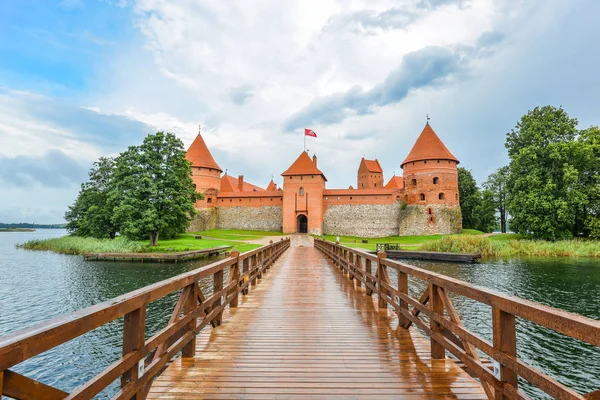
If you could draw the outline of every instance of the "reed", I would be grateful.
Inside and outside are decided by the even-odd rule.
[[[143,245],[139,242],[128,240],[124,238],[110,239],[103,239],[87,238],[72,236],[65,236],[57,238],[31,240],[16,246],[19,248],[30,250],[51,251],[64,254],[81,254],[94,252],[105,253],[126,253],[139,252],[143,249]]]
[[[420,246],[419,250],[430,251],[464,253],[480,253],[484,258],[495,257],[517,257],[521,256],[540,257],[587,257],[600,258],[600,241],[577,239],[552,242],[540,240],[521,239],[517,240],[491,240],[487,237],[480,236],[450,235],[437,240],[425,243]]]

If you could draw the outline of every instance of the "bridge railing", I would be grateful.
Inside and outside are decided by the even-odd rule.
[[[290,245],[290,238],[241,254],[235,250],[228,258],[137,290],[93,306],[5,336],[0,338],[0,393],[15,399],[90,399],[120,377],[121,388],[113,399],[145,399],[153,379],[162,372],[167,363],[180,352],[182,357],[194,357],[196,343],[195,338],[207,324],[220,325],[225,306],[237,307],[239,294],[247,294],[250,286],[257,285],[257,280]],[[13,366],[115,320],[124,316],[122,357],[86,383],[69,393],[10,370]],[[168,325],[145,341],[146,311],[148,304],[169,294],[181,291]],[[199,280],[213,277],[213,293],[206,298],[198,284]],[[224,283],[224,271],[229,269],[228,280]]]
[[[544,305],[473,285],[453,278],[386,258],[385,251],[375,255],[316,238],[314,245],[360,286],[364,284],[367,295],[377,294],[378,306],[385,309],[390,305],[398,316],[400,325],[408,329],[413,323],[431,338],[431,358],[444,359],[446,350],[459,359],[470,372],[480,379],[488,398],[524,399],[529,398],[517,388],[519,376],[551,396],[560,399],[600,399],[600,389],[583,396],[517,357],[516,316],[581,341],[600,347],[600,321],[595,320]],[[491,307],[493,343],[491,343],[464,326],[449,296],[450,292],[466,297]],[[427,284],[427,288],[419,299],[409,296],[409,275]],[[494,372],[484,365],[477,349],[497,362],[498,370]],[[387,268],[397,271],[397,287],[393,286]],[[427,322],[420,317],[427,316]]]

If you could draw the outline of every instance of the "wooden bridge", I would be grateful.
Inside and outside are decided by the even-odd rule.
[[[120,391],[114,395],[114,399],[219,399],[232,398],[255,399],[408,398],[433,399],[528,398],[519,388],[517,378],[521,377],[553,397],[568,399],[599,398],[600,391],[583,394],[558,382],[517,357],[515,317],[519,317],[596,346],[600,346],[600,323],[595,320],[499,293],[389,259],[381,252],[377,256],[327,242],[298,236],[290,249],[290,239],[274,243],[244,254],[232,253],[232,257],[138,290],[69,315],[0,338],[0,393],[16,399],[89,399],[99,394],[115,380],[120,380]],[[9,368],[124,315],[123,357],[92,379],[69,393],[16,373]],[[450,293],[490,305],[494,342],[489,342],[464,327],[452,303]],[[181,292],[168,326],[145,340],[145,313],[148,304],[172,292]],[[427,288],[419,300],[408,295],[408,276],[427,283]],[[212,279],[213,293],[203,293],[197,282],[203,279]],[[490,357],[499,363],[496,373],[489,368]]]

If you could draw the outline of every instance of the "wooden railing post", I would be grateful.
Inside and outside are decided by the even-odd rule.
[[[349,279],[352,280],[354,280],[354,265],[353,267],[354,261],[354,254],[350,251],[349,250],[348,255],[347,262]]]
[[[213,274],[213,293],[220,293],[220,295],[216,298],[214,302],[213,309],[220,307],[222,303],[223,294],[221,293],[223,289],[223,284],[224,274],[222,269]],[[213,321],[213,326],[217,326],[221,325],[223,312],[221,310],[215,317]]]
[[[381,283],[386,273],[385,272],[386,267],[383,262],[384,259],[387,258],[387,254],[383,251],[377,252],[378,262],[377,280],[378,298],[378,305],[379,309],[387,309],[387,301],[383,298],[383,294],[386,292],[384,288],[382,288]]]
[[[355,271],[355,273],[358,275],[356,281],[357,288],[360,288],[362,283],[360,278],[362,275],[362,257],[357,255],[356,254],[355,261],[356,266]]]
[[[144,345],[145,339],[146,305],[145,305],[124,315],[122,356],[138,350]],[[125,387],[129,383],[135,381],[140,378],[143,373],[143,359],[139,365],[139,363],[130,369],[124,372],[121,378],[121,388]],[[141,396],[136,393],[131,399],[140,400]],[[142,368],[138,368],[141,364]]]
[[[257,254],[255,254],[251,256],[251,270],[253,270],[254,275],[254,276],[251,281],[251,285],[254,286],[256,286],[257,282],[257,275],[256,273],[254,270],[257,266],[258,264],[258,258]]]
[[[405,273],[398,270],[397,272],[398,278],[398,289],[399,293],[406,294],[404,295],[408,296],[408,275]],[[400,309],[398,310],[399,326],[405,326],[410,320],[401,313],[402,309],[408,310],[408,303],[400,298],[399,300],[399,305]]]
[[[443,318],[443,304],[442,299],[438,291],[438,286],[433,284],[429,285],[429,300],[430,310],[435,313],[439,316]],[[431,355],[432,359],[445,359],[445,351],[444,346],[432,338],[430,340]],[[432,332],[436,332],[442,335],[443,331],[442,326],[438,323],[430,319],[430,327]]]
[[[231,257],[236,260],[230,267],[228,281],[228,285],[235,282],[235,287],[231,289],[227,295],[227,297],[233,296],[229,304],[229,308],[234,308],[238,306],[239,288],[240,275],[239,270],[239,251],[235,250],[231,252]]]
[[[198,295],[196,292],[196,283],[189,286],[189,292],[185,300],[183,310],[183,314],[186,315],[191,312],[195,310],[198,305]],[[187,343],[182,350],[182,358],[193,358],[195,354],[196,346],[196,340],[194,339]],[[185,331],[188,332],[195,330],[197,323],[197,319],[195,318],[186,325]],[[186,290],[184,287],[184,291]]]
[[[516,323],[514,315],[493,307],[492,312],[493,344],[495,350],[516,358],[517,354]],[[501,364],[500,367],[500,380],[517,388],[518,384],[517,374],[506,366]],[[495,399],[502,399],[507,398],[502,391],[496,388]]]
[[[248,281],[250,277],[246,275],[249,273],[250,265],[250,257],[246,257],[243,261],[243,267],[242,272],[244,276],[244,283],[245,285]],[[249,287],[246,287],[242,292],[243,295],[247,295],[249,291]]]
[[[370,296],[372,295],[373,291],[371,287],[374,283],[371,278],[365,275],[366,277],[366,282],[369,284],[366,284],[366,293],[369,297]],[[365,274],[373,275],[372,274],[372,260],[367,258],[365,261]]]

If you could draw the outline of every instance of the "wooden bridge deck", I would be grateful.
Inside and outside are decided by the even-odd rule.
[[[242,297],[238,309],[232,309],[217,329],[207,328],[197,338],[197,350],[194,359],[177,358],[154,383],[147,398],[154,399],[242,398],[247,399],[318,398],[322,399],[383,398],[439,399],[443,398],[486,399],[485,394],[480,384],[449,359],[431,360],[429,340],[413,329],[397,328],[398,318],[378,309],[374,300],[358,289],[337,268],[333,268],[320,252],[312,247],[290,247],[274,265],[251,295]]]

